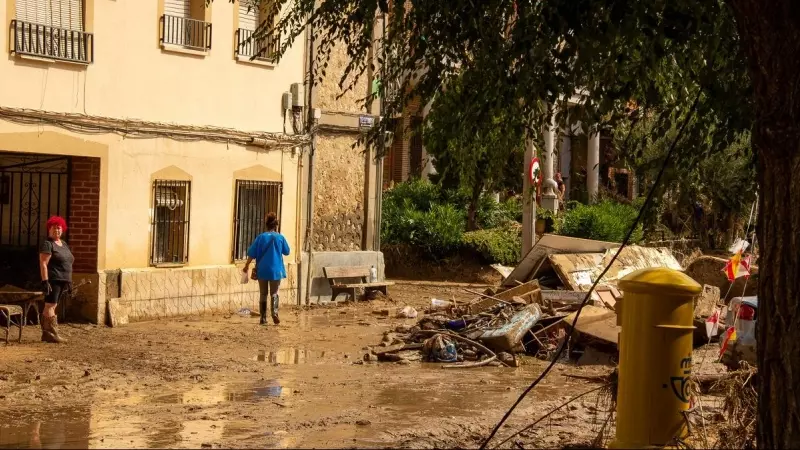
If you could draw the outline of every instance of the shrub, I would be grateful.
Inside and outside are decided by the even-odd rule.
[[[427,212],[414,214],[416,222],[412,228],[408,242],[419,247],[429,256],[435,258],[444,257],[458,250],[462,242],[464,228],[466,224],[464,212],[451,205],[435,205]]]
[[[394,188],[384,193],[383,199],[384,205],[397,204],[404,204],[407,200],[413,208],[422,211],[428,211],[435,204],[441,202],[443,195],[440,187],[426,180],[418,179],[413,179],[406,182],[397,184]]]
[[[478,207],[477,215],[479,227],[485,229],[496,228],[501,226],[505,223],[511,221],[522,222],[522,204],[518,197],[512,197],[502,202],[495,202],[491,195],[483,195],[480,200]]]
[[[387,244],[405,244],[419,248],[425,256],[432,258],[441,258],[457,250],[461,244],[466,215],[464,211],[453,206],[439,203],[442,193],[438,186],[426,181],[415,180],[402,183],[384,194],[381,230],[381,240]]]
[[[469,249],[477,253],[488,263],[498,263],[506,265],[514,265],[520,260],[521,244],[521,227],[517,224],[510,222],[506,222],[501,227],[481,230],[464,233],[463,240],[465,248]]]
[[[621,242],[624,238],[638,213],[638,209],[634,206],[606,200],[597,204],[591,205],[575,204],[563,214],[563,219],[557,224],[557,232],[563,235],[581,238],[591,239],[614,242]],[[639,223],[631,238],[631,243],[637,243],[643,239],[642,223]]]

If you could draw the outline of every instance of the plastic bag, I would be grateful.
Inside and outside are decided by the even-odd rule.
[[[414,307],[410,306],[405,306],[403,309],[398,312],[397,317],[400,318],[410,318],[412,319],[417,317],[418,313]]]
[[[249,282],[250,278],[249,274],[245,271],[242,271],[240,275],[240,284],[246,284]]]

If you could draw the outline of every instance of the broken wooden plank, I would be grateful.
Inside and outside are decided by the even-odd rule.
[[[374,354],[379,356],[387,354],[394,353],[407,350],[417,350],[423,347],[423,343],[407,343],[403,344],[398,344],[390,346],[384,348],[379,351],[373,351]]]
[[[604,308],[587,305],[582,308],[580,316],[575,326],[575,330],[581,333],[606,342],[617,345],[620,327],[617,324],[617,314]],[[566,317],[562,321],[567,324],[572,325],[578,312],[574,312]]]

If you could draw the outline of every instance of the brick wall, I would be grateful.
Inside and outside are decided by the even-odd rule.
[[[71,166],[70,211],[68,222],[68,241],[75,258],[73,269],[75,273],[89,273],[97,271],[97,254],[100,188],[100,159],[94,158],[73,157]]]

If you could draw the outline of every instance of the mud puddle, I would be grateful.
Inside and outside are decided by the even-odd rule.
[[[0,448],[62,448],[67,449],[92,448],[199,448],[212,442],[256,437],[267,437],[268,433],[261,433],[249,422],[218,419],[176,420],[157,415],[138,415],[96,406],[56,408],[48,411],[18,415],[12,420],[3,420],[0,426]],[[272,446],[280,446],[280,439],[275,435]]]
[[[330,357],[334,356],[334,352],[316,351],[298,348],[285,348],[275,351],[258,350],[258,354],[251,359],[256,361],[274,364],[283,364],[292,365],[318,362],[326,358],[326,354]]]
[[[39,410],[20,409],[0,413],[0,448],[155,448],[173,447],[198,448],[211,442],[254,438],[269,441],[271,436],[275,446],[281,446],[282,437],[269,430],[260,430],[256,424],[246,420],[224,418],[232,414],[224,408],[232,404],[266,401],[285,407],[287,397],[292,396],[292,389],[278,380],[267,380],[256,383],[220,383],[208,386],[198,386],[179,392],[160,394],[127,396],[110,403],[96,403],[80,406],[53,406]],[[170,405],[180,405],[197,414],[184,414],[184,420],[175,420],[183,414],[169,414]]]

